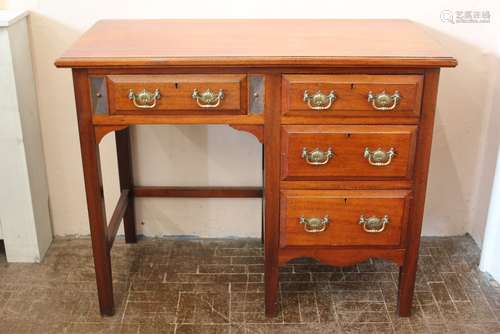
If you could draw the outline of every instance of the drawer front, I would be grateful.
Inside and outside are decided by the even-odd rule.
[[[282,179],[288,180],[299,179],[371,178],[411,178],[415,149],[417,126],[370,125],[364,126],[282,126],[282,154],[281,173]]]
[[[402,236],[405,235],[410,195],[410,190],[382,190],[374,191],[362,190],[340,191],[290,190],[281,192],[281,210],[280,243],[281,247],[294,246],[397,246],[403,243]]]
[[[285,75],[283,79],[285,106],[283,111],[285,116],[302,116],[313,117],[336,116],[399,117],[417,117],[420,112],[420,106],[423,78],[419,75]]]
[[[247,107],[247,79],[245,75],[224,74],[224,75],[108,75],[107,77],[110,114],[145,114],[149,115],[162,114],[181,115],[185,114],[198,115],[212,115],[245,114]]]

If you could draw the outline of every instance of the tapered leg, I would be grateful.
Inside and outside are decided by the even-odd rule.
[[[265,235],[264,237],[265,231],[265,207],[264,202],[265,204],[265,197],[263,193],[261,204],[262,203],[261,222],[261,241],[262,245],[264,245]],[[264,151],[264,146],[263,144],[262,153],[262,171],[263,175],[265,175],[265,171],[264,164],[265,166]]]
[[[417,258],[413,259],[413,256],[404,266],[400,267],[399,282],[399,286],[398,307],[399,315],[403,317],[407,317],[411,315],[412,302],[414,291],[414,287],[416,275],[417,262]]]
[[[89,97],[89,85],[87,79],[87,72],[84,70],[73,70],[73,76],[74,82],[81,150],[90,228],[98,294],[101,314],[106,315],[113,315],[114,311],[114,307],[111,264],[110,257],[110,250],[108,244],[106,215],[105,210],[99,153],[99,148],[96,140],[95,131],[92,121]]]
[[[266,77],[266,105],[264,118],[265,122],[264,127],[264,230],[265,264],[265,290],[266,316],[275,316],[278,310],[278,305],[277,301],[279,286],[278,254],[279,250],[279,205],[280,195],[279,191],[280,183],[280,124],[281,82],[281,77],[278,75],[270,75]]]
[[[418,135],[417,146],[418,150],[415,159],[414,173],[415,173],[413,192],[413,203],[408,226],[407,239],[407,246],[405,260],[403,265],[400,269],[398,306],[400,316],[409,316],[411,311],[420,242],[420,238],[423,218],[428,171],[429,167],[434,120],[439,76],[439,69],[427,69],[424,75],[424,84],[421,116]]]
[[[134,198],[132,190],[133,188],[132,161],[131,156],[130,133],[129,128],[128,128],[115,132],[117,155],[119,174],[120,190],[129,189],[129,203],[123,219],[125,235],[125,239],[127,243],[134,243],[137,241],[136,230],[135,217]]]

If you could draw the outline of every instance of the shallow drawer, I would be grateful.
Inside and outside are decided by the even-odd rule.
[[[281,171],[282,179],[305,179],[364,178],[407,178],[411,177],[414,157],[417,126],[370,125],[362,126],[297,126],[282,126],[282,156]]]
[[[150,115],[161,114],[193,114],[197,115],[208,114],[213,115],[242,114],[246,113],[247,100],[246,88],[247,84],[246,75],[223,74],[225,75],[111,75],[107,76],[110,114],[146,114]]]
[[[423,79],[421,75],[287,75],[282,78],[285,95],[285,105],[283,111],[285,116],[305,116],[309,117],[326,116],[388,116],[417,117],[420,112],[420,103]]]
[[[402,244],[409,207],[410,191],[406,190],[392,190],[366,191],[362,190],[340,191],[331,190],[327,191],[291,190],[281,192],[281,222],[280,243],[281,247],[292,246],[349,246],[372,245],[395,246]]]

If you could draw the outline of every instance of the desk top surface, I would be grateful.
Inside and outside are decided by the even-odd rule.
[[[356,66],[423,67],[456,67],[456,60],[419,25],[407,20],[104,20],[99,21],[56,61],[57,66],[61,67],[182,66]]]

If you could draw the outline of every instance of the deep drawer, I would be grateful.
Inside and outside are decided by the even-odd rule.
[[[348,191],[326,190],[322,191],[308,190],[290,190],[281,192],[281,211],[280,242],[281,247],[292,246],[371,246],[375,245],[390,246],[397,246],[402,243],[407,219],[410,196],[410,190],[354,190]]]
[[[423,78],[419,75],[287,75],[283,77],[284,105],[283,112],[285,116],[302,116],[313,117],[336,116],[365,116],[418,117],[420,112],[420,106]]]
[[[110,114],[124,114],[157,115],[161,114],[182,115],[214,115],[245,114],[247,107],[247,80],[246,75],[234,74],[212,75],[187,75],[111,75],[107,76],[109,103]]]
[[[412,174],[417,128],[416,126],[394,126],[388,125],[378,126],[374,125],[360,126],[297,126],[282,126],[282,152],[281,175],[284,180],[303,179],[367,178],[409,178]]]

